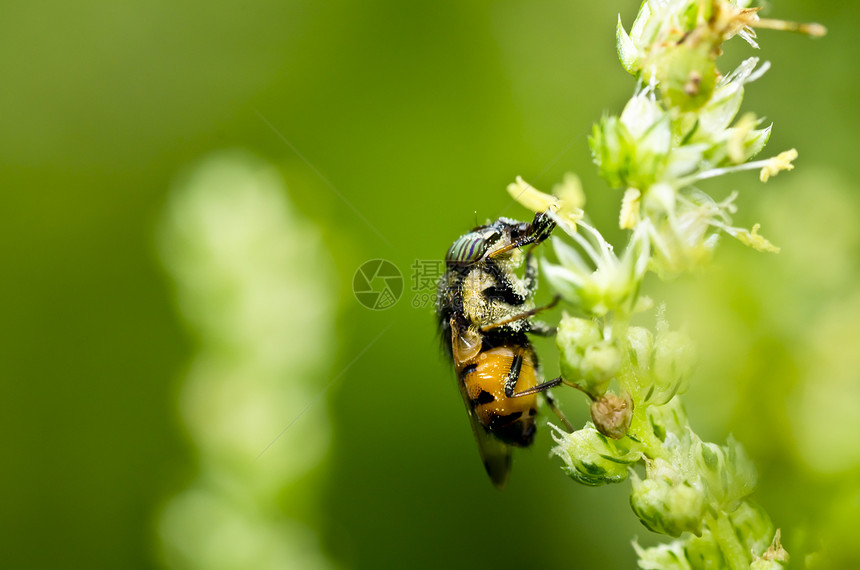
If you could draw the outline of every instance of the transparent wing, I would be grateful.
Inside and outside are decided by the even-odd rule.
[[[479,422],[470,405],[469,399],[462,381],[458,379],[458,384],[466,406],[470,422],[478,447],[480,455],[487,473],[495,486],[501,490],[507,482],[512,460],[512,452],[509,446],[489,433]]]

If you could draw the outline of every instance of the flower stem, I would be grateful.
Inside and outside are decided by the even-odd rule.
[[[749,558],[746,554],[743,546],[738,538],[734,528],[725,511],[720,511],[715,519],[712,515],[708,515],[706,523],[722,553],[725,560],[728,566],[732,570],[748,570],[750,562]]]
[[[631,422],[629,433],[634,439],[640,443],[642,453],[650,459],[662,458],[668,460],[669,456],[662,442],[654,433],[653,429],[644,408],[635,410]]]

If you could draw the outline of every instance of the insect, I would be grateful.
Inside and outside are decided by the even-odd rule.
[[[526,447],[532,443],[536,432],[537,394],[543,393],[552,409],[569,425],[554,405],[546,390],[560,383],[561,378],[542,383],[535,352],[526,333],[547,336],[554,334],[556,330],[530,318],[538,312],[554,305],[558,298],[547,306],[536,308],[532,299],[537,286],[537,264],[530,249],[547,239],[556,224],[546,213],[537,213],[530,224],[501,217],[493,223],[478,227],[454,241],[446,255],[446,270],[439,282],[437,294],[437,313],[443,345],[453,361],[460,388],[485,468],[494,485],[501,489],[507,481],[512,459],[511,446]],[[518,277],[517,270],[524,264],[523,277]]]

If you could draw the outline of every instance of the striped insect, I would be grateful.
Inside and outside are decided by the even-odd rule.
[[[457,239],[448,250],[445,261],[446,269],[437,286],[437,313],[442,342],[453,362],[460,388],[485,468],[494,485],[501,489],[507,482],[512,456],[511,447],[527,447],[533,442],[536,430],[537,395],[542,392],[553,410],[567,423],[555,406],[546,390],[560,383],[561,378],[542,383],[537,357],[526,334],[552,335],[556,330],[532,319],[535,314],[554,305],[557,299],[547,306],[536,308],[533,299],[537,284],[537,265],[530,249],[548,238],[556,224],[544,213],[538,213],[530,224],[502,217],[493,223],[478,227]],[[516,273],[524,264],[523,276]]]

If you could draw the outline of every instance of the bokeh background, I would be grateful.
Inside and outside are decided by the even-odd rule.
[[[636,562],[629,540],[654,541],[628,510],[626,485],[591,490],[570,482],[547,456],[552,442],[544,425],[532,450],[517,453],[511,483],[501,494],[485,479],[449,365],[441,357],[431,311],[410,281],[414,260],[438,260],[456,235],[497,216],[529,217],[503,190],[518,174],[545,191],[570,170],[582,177],[592,220],[615,241],[619,195],[605,188],[591,163],[585,139],[592,123],[605,111],[619,112],[634,86],[615,58],[614,31],[618,12],[629,27],[639,2],[507,1],[495,2],[290,2],[4,2],[0,22],[0,253],[5,271],[0,285],[3,467],[0,471],[0,566],[11,568],[295,567],[390,568],[528,567],[629,568]],[[764,255],[725,240],[711,269],[650,290],[655,299],[669,298],[669,320],[688,329],[699,345],[701,363],[686,399],[692,422],[702,437],[721,442],[730,432],[744,443],[761,472],[757,500],[771,513],[798,568],[815,562],[844,568],[857,564],[860,503],[860,321],[857,136],[860,132],[859,3],[772,1],[769,16],[824,23],[831,33],[821,40],[765,30],[758,35],[771,71],[747,89],[745,107],[775,122],[768,152],[798,148],[797,169],[761,185],[754,174],[734,176],[708,188],[718,195],[740,190],[739,226],[757,222],[783,253]],[[352,295],[353,274],[362,262],[388,259],[405,274],[403,298],[388,310],[368,311]],[[581,396],[561,393],[562,406],[577,423],[586,419]],[[723,70],[754,52],[738,38],[729,44]],[[556,367],[551,341],[538,345],[548,374]]]

